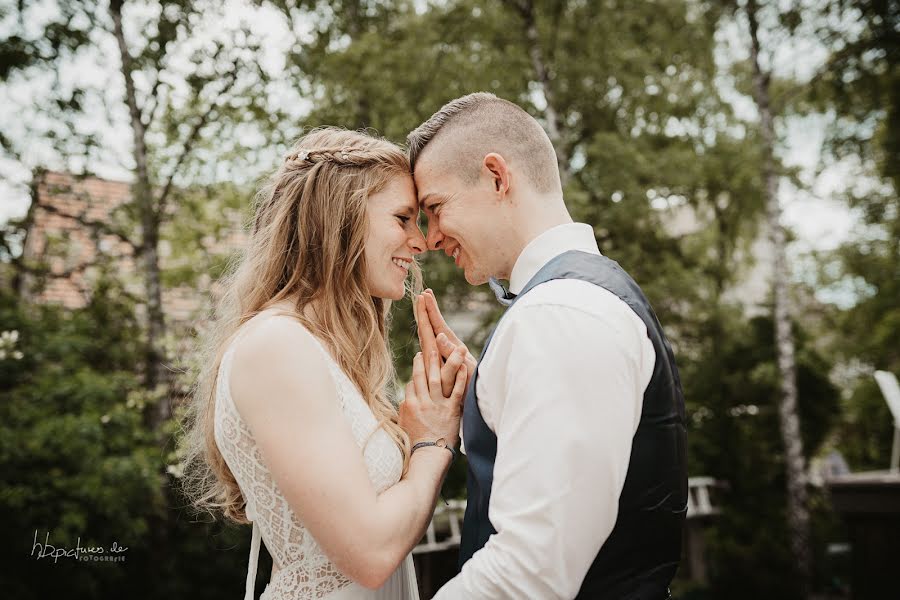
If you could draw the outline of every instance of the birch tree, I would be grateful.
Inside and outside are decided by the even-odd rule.
[[[171,203],[179,185],[186,185],[196,173],[197,163],[240,143],[226,134],[247,117],[257,117],[266,104],[265,86],[269,76],[260,64],[260,45],[246,23],[210,32],[208,25],[224,18],[223,8],[218,3],[165,0],[151,4],[114,0],[104,3],[70,2],[51,7],[50,15],[36,3],[24,2],[17,9],[20,26],[7,39],[13,42],[2,66],[8,79],[52,77],[69,83],[49,89],[50,97],[37,104],[34,122],[50,123],[42,132],[37,129],[28,132],[51,143],[64,168],[90,172],[96,162],[117,161],[132,173],[131,197],[125,209],[131,228],[114,228],[108,223],[82,223],[92,228],[114,233],[129,246],[142,281],[143,293],[139,300],[144,309],[145,351],[142,373],[145,388],[159,400],[147,407],[146,424],[155,431],[173,414],[168,389],[171,379],[163,346],[167,334],[160,253],[161,231],[174,212]],[[115,156],[108,147],[102,156],[100,128],[112,139],[118,131],[127,132],[126,156]],[[27,141],[3,134],[5,155],[22,161]],[[104,84],[98,85],[71,78],[71,71],[92,63]],[[35,35],[23,24],[44,17],[42,31]],[[76,152],[84,156],[80,163],[70,161]]]

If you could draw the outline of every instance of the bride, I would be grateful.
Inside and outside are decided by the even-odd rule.
[[[195,506],[239,523],[253,523],[245,598],[252,600],[260,539],[274,559],[272,574],[261,600],[418,599],[410,550],[423,536],[458,439],[460,411],[467,373],[462,348],[441,366],[437,355],[414,357],[412,379],[398,410],[387,393],[394,379],[388,335],[390,301],[404,297],[410,272],[415,283],[421,279],[414,257],[426,248],[416,222],[418,207],[406,155],[393,143],[355,132],[323,127],[302,138],[259,194],[248,247],[228,278],[215,323],[208,334],[202,368],[185,424],[186,490]]]

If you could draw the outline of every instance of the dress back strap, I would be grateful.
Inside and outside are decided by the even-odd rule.
[[[248,566],[247,577],[245,587],[245,600],[254,600],[255,596],[255,587],[261,541],[261,532],[259,526],[256,522],[256,517],[252,508],[252,499],[247,498],[247,517],[252,523],[252,531],[251,544],[248,562]],[[230,343],[230,348],[236,346],[238,342],[247,332],[247,328],[243,328],[242,330],[238,331]],[[260,313],[259,320],[267,319],[279,315],[278,313],[268,312],[270,313]]]
[[[251,545],[248,564],[248,568],[245,592],[245,600],[254,600],[255,586],[258,564],[258,560],[260,548],[261,538],[260,532],[258,524],[254,522],[252,528],[252,532]]]

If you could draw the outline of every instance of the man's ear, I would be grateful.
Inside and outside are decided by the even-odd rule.
[[[484,158],[483,165],[490,177],[494,192],[504,197],[509,192],[511,175],[506,161],[500,154],[494,153],[489,153]]]

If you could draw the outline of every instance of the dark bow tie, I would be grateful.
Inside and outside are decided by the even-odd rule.
[[[516,297],[516,294],[510,293],[495,277],[491,277],[488,282],[491,289],[494,293],[498,301],[505,306],[510,306]]]

